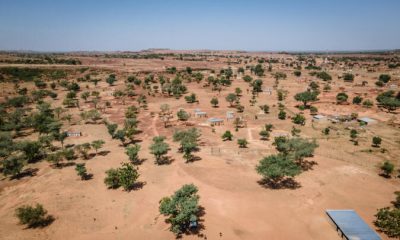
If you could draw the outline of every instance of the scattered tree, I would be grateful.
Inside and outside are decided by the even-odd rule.
[[[214,108],[217,107],[219,103],[218,99],[219,98],[213,97],[210,102]]]
[[[237,142],[240,148],[246,148],[248,143],[249,142],[245,139],[238,139]]]
[[[17,208],[15,213],[21,224],[25,224],[30,228],[42,227],[46,226],[51,223],[54,219],[52,216],[47,214],[47,212],[41,204],[36,204],[36,206],[35,207],[27,205],[22,206],[18,208]]]
[[[156,159],[156,163],[159,165],[164,163],[164,154],[165,156],[168,152],[169,150],[169,146],[165,141],[164,143],[165,137],[163,136],[158,136],[153,138],[153,143],[150,147],[151,154],[153,154],[154,155]]]
[[[89,173],[88,175],[87,170],[85,164],[86,163],[82,163],[80,164],[76,164],[75,169],[77,173],[78,176],[81,177],[81,180],[87,180],[89,177]]]
[[[138,154],[140,150],[140,145],[136,144],[132,145],[134,146],[129,146],[124,149],[126,150],[125,152],[128,156],[132,164],[137,164],[139,163],[139,159]]]
[[[171,224],[170,230],[178,236],[183,233],[187,231],[190,227],[191,223],[197,224],[198,216],[200,209],[198,203],[200,197],[197,193],[198,189],[194,184],[188,184],[190,185],[185,185],[177,191],[170,197],[165,197],[160,200],[160,204],[159,209],[160,213],[168,217],[167,222]]]
[[[280,182],[281,182],[286,178],[292,178],[301,173],[301,168],[292,160],[286,156],[282,154],[276,155],[271,155],[262,159],[256,167],[257,173],[261,175],[264,181],[271,184],[274,187],[278,187]]]
[[[372,139],[372,146],[376,147],[380,147],[380,145],[382,141],[382,139],[378,136],[374,136]]]
[[[224,141],[227,140],[232,141],[233,135],[228,129],[222,136],[222,138]]]
[[[392,173],[393,173],[394,169],[394,164],[388,161],[384,161],[380,168],[382,172],[382,175],[388,178],[390,178]]]

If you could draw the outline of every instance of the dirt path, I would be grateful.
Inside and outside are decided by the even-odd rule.
[[[158,115],[156,115],[152,120],[151,128],[153,132],[154,137],[155,136],[159,136],[159,132],[158,131],[156,125],[158,117]]]

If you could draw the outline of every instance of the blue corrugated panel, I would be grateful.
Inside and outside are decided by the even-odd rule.
[[[331,219],[336,225],[348,240],[381,240],[378,234],[366,224],[360,216],[353,210],[327,210],[326,212]]]

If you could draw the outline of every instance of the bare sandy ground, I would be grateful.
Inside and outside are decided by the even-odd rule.
[[[175,237],[169,230],[164,217],[159,214],[158,203],[162,197],[170,195],[184,184],[193,183],[199,187],[200,203],[206,212],[202,218],[200,235],[184,235],[184,239],[318,239],[334,240],[340,238],[325,214],[326,209],[354,209],[373,228],[374,215],[377,209],[389,205],[394,196],[393,192],[400,189],[398,180],[389,180],[378,176],[376,165],[387,157],[398,157],[398,131],[383,125],[371,126],[360,141],[360,146],[355,148],[340,129],[327,140],[320,132],[324,125],[312,124],[308,113],[306,126],[301,127],[303,136],[318,138],[319,146],[313,159],[317,164],[310,170],[303,173],[295,179],[300,183],[301,188],[273,190],[266,188],[257,183],[260,179],[254,169],[259,160],[264,156],[275,152],[272,141],[260,141],[257,134],[265,123],[273,123],[277,132],[290,132],[292,125],[290,119],[283,121],[277,119],[276,92],[271,95],[261,94],[255,107],[247,106],[251,96],[245,93],[248,85],[241,80],[235,80],[233,86],[219,93],[192,83],[188,84],[189,92],[195,92],[200,100],[200,104],[187,104],[183,99],[152,97],[148,97],[150,109],[139,113],[139,129],[143,131],[138,137],[141,147],[140,157],[145,160],[139,167],[140,176],[139,181],[143,182],[143,188],[128,192],[107,189],[103,181],[106,170],[128,160],[119,141],[111,139],[104,125],[76,125],[71,127],[83,133],[82,137],[68,138],[65,142],[77,144],[103,138],[106,142],[103,150],[108,154],[95,156],[89,160],[76,160],[86,164],[89,173],[94,175],[92,180],[81,181],[72,166],[54,170],[47,162],[40,162],[30,167],[40,169],[35,177],[13,180],[3,179],[0,183],[0,239],[174,239]],[[152,112],[158,112],[161,103],[168,103],[175,112],[181,106],[192,113],[196,107],[208,112],[209,117],[224,117],[229,105],[223,98],[236,87],[242,87],[243,93],[241,101],[246,107],[246,114],[242,114],[248,121],[248,127],[235,132],[231,121],[215,128],[215,133],[208,127],[200,126],[206,119],[190,119],[202,132],[200,152],[194,153],[202,160],[186,164],[171,137],[174,129],[185,128],[182,124],[174,122],[172,127],[165,129],[159,118],[150,116]],[[14,210],[22,204],[41,203],[57,219],[45,229],[24,229],[14,216]],[[175,161],[168,165],[157,166],[148,150],[152,137],[164,134],[172,148],[168,155]],[[146,69],[156,70],[173,63],[137,60],[112,60],[103,64],[115,70]],[[360,150],[370,147],[370,137],[377,133],[384,134],[384,146],[392,151],[391,155],[368,154]],[[289,111],[297,112],[293,95],[305,88],[307,84],[297,84],[291,76],[281,84],[290,91],[285,102]],[[106,109],[105,117],[120,124],[126,107],[136,101],[127,101],[126,105],[117,104],[114,100],[112,109]],[[337,112],[339,107],[333,103],[335,94],[326,94],[317,105],[321,112],[327,114]],[[389,117],[375,109],[356,108],[361,115],[370,116],[383,121]],[[265,118],[255,120],[252,116],[260,111],[257,106],[267,102],[271,107],[271,113]],[[246,137],[250,141],[248,149],[238,150],[236,138]],[[220,137],[225,130],[231,130],[235,136],[234,142],[223,142]],[[212,108],[209,102],[213,96],[219,97],[219,108]],[[106,83],[101,83],[97,89],[101,90],[103,98],[107,98]],[[269,76],[263,78],[265,86],[272,86],[274,79]],[[356,109],[345,106],[339,108],[345,113],[351,113]],[[337,84],[331,92],[336,92],[345,84]],[[194,63],[193,67],[209,67],[201,63]],[[115,88],[122,88],[124,84],[120,80]],[[349,94],[353,94],[352,87],[347,87]],[[373,82],[373,76],[368,75],[368,81]],[[225,63],[220,63],[212,66],[218,68]],[[82,104],[84,109],[91,104]],[[89,59],[85,64],[92,65]],[[389,239],[382,234],[382,239]],[[60,100],[65,92],[60,94]]]

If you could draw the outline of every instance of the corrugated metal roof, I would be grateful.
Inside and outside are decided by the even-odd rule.
[[[381,240],[380,236],[364,222],[362,218],[353,210],[327,210],[326,213],[348,240]]]
[[[224,119],[216,118],[209,118],[208,121],[211,122],[222,122],[223,120]]]
[[[359,121],[367,122],[368,123],[372,123],[376,121],[377,120],[372,119],[368,117],[361,117],[363,118],[358,118]]]

